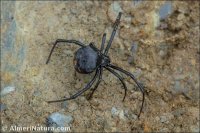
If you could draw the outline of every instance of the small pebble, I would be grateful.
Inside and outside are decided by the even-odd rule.
[[[170,113],[165,113],[161,116],[160,117],[160,122],[165,123],[169,123],[170,120],[174,118],[174,115]]]
[[[76,89],[80,89],[81,87],[81,82],[79,80],[77,83],[76,81],[75,87]]]
[[[130,49],[131,53],[131,55],[128,59],[129,64],[131,64],[135,63],[136,57],[137,59],[137,53],[136,55],[138,48],[138,43],[134,42],[133,43],[131,47],[131,51]]]
[[[183,20],[185,18],[184,14],[179,14],[177,18],[178,21]]]
[[[8,87],[3,88],[3,90],[1,90],[1,95],[0,93],[1,97],[6,95],[10,93],[11,92],[15,91],[15,87],[11,86],[6,86]]]
[[[119,113],[119,111],[114,107],[112,107],[111,112],[112,116],[117,116]]]
[[[164,51],[162,50],[160,50],[159,53],[160,56],[163,57],[166,55]]]
[[[167,128],[163,128],[159,131],[162,132],[169,132],[169,129]]]
[[[138,116],[131,112],[127,110],[124,111],[124,116],[127,116],[125,117],[131,120],[135,120],[139,117]]]
[[[69,102],[66,101],[62,102],[61,107],[65,109],[69,108],[68,107],[68,103]]]
[[[160,121],[163,123],[167,121],[167,117],[165,116],[160,116]]]
[[[131,47],[131,51],[134,55],[137,51],[138,49],[138,43],[134,42],[133,43]]]
[[[133,114],[131,116],[132,119],[136,120],[138,117],[137,115]]]
[[[7,106],[4,104],[0,104],[0,108],[1,112],[7,109]]]
[[[74,53],[70,50],[64,50],[63,53],[64,54],[69,57],[73,57]]]
[[[170,13],[171,15],[172,9],[172,3],[169,1],[168,1],[164,3],[160,8],[159,12],[160,20],[162,20],[166,18]]]
[[[69,112],[73,112],[78,109],[78,107],[77,103],[73,102],[71,102],[68,106],[68,110]]]
[[[159,121],[160,119],[157,115],[155,118],[156,121]]]
[[[143,0],[134,0],[133,2],[135,6],[136,6],[142,3]]]
[[[122,10],[118,2],[116,1],[115,0],[112,6],[113,6],[113,11],[117,13],[117,14],[122,11]]]
[[[114,22],[119,12],[123,12],[122,11],[121,7],[118,1],[114,1],[110,6],[108,10],[108,15],[110,19]]]
[[[137,79],[142,73],[142,70],[140,69],[136,69],[135,73],[134,71],[133,74]]]
[[[39,90],[35,90],[37,91],[34,91],[33,95],[35,96],[39,96],[41,94]]]
[[[47,126],[50,127],[56,127],[54,128],[61,127],[69,127],[69,125],[73,120],[72,116],[70,115],[65,115],[57,112],[52,114],[47,118]],[[63,130],[65,129],[64,128],[60,128],[60,130],[63,132],[67,132]]]
[[[181,128],[177,126],[178,127],[174,127],[174,131],[177,132],[181,132]]]
[[[192,125],[190,128],[191,132],[198,133],[200,132],[199,126]]]
[[[123,120],[126,120],[125,115],[123,110],[122,109],[119,113],[119,118]]]
[[[172,88],[172,94],[176,95],[177,94],[185,93],[187,96],[187,91],[188,93],[189,89],[185,87],[184,88],[182,83],[181,85],[181,82],[177,80],[176,82],[175,80],[175,83],[173,87]]]
[[[179,117],[185,113],[187,111],[183,108],[179,108],[181,109],[177,109],[172,112],[173,115],[177,117]]]

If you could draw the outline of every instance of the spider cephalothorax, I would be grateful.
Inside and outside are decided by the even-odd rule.
[[[143,86],[141,86],[140,82],[139,84],[133,74],[119,67],[112,64],[111,63],[109,56],[107,55],[110,48],[120,21],[120,20],[122,13],[120,12],[114,24],[114,27],[110,38],[106,48],[104,51],[104,46],[106,38],[106,34],[104,33],[102,38],[101,47],[100,49],[96,48],[94,44],[95,43],[91,43],[87,46],[81,42],[74,40],[57,39],[55,43],[52,48],[46,63],[46,65],[49,61],[51,56],[56,45],[61,42],[72,43],[73,43],[82,47],[75,52],[74,62],[74,66],[76,71],[80,73],[86,74],[91,73],[95,71],[95,74],[92,80],[82,89],[70,97],[61,99],[60,100],[48,101],[50,103],[55,102],[59,102],[67,100],[75,99],[86,91],[91,88],[97,78],[98,78],[97,82],[89,98],[90,99],[100,83],[102,79],[103,70],[105,69],[107,70],[116,76],[121,82],[124,88],[125,92],[125,94],[123,100],[124,101],[126,94],[127,88],[125,84],[124,79],[116,72],[114,71],[116,70],[125,74],[133,79],[139,88],[143,95],[142,105],[140,110],[139,117],[140,115],[143,107],[144,101],[144,90]]]

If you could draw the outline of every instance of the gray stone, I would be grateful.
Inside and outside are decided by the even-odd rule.
[[[78,106],[76,102],[72,102],[67,106],[69,107],[67,107],[69,112],[73,112],[78,109]]]
[[[160,122],[165,123],[169,123],[170,120],[174,118],[174,115],[170,113],[165,113],[161,116],[160,117]]]
[[[199,133],[200,131],[199,126],[192,125],[191,127],[190,125],[190,128],[191,132],[195,133]]]
[[[1,94],[0,92],[1,97],[6,95],[14,91],[15,91],[15,87],[13,86],[8,86],[4,88],[1,90]]]
[[[68,107],[68,103],[69,102],[66,101],[62,102],[61,107],[65,109],[69,108]]]
[[[185,108],[179,108],[181,109],[177,109],[172,112],[173,115],[177,117],[180,117],[182,115],[186,112]]]
[[[161,6],[159,10],[159,14],[160,20],[161,20],[165,19],[168,15],[172,13],[172,3],[169,1],[166,2]]]
[[[141,4],[143,0],[134,0],[133,2],[135,6],[140,5]]]
[[[183,85],[179,82],[181,81],[175,81],[174,86],[173,84],[172,90],[171,90],[173,95],[180,94],[183,92],[184,92],[188,89],[186,88],[184,89]]]
[[[120,112],[116,109],[118,108],[112,107],[111,112],[112,116],[117,116],[119,113]]]
[[[162,50],[160,50],[159,53],[160,56],[163,57],[166,55],[166,52]]]
[[[52,114],[47,118],[47,126],[50,127],[60,127],[60,131],[65,132],[66,132],[63,127],[69,127],[69,125],[73,120],[72,116],[70,115],[66,115],[56,112]]]
[[[138,117],[137,115],[133,114],[131,116],[132,119],[136,120]]]
[[[133,42],[132,46],[131,47],[131,51],[134,55],[137,51],[138,49],[138,43],[137,42]]]
[[[124,111],[124,116],[129,119],[131,120],[135,120],[139,117],[132,112],[127,110]]]
[[[122,11],[122,10],[118,2],[116,1],[114,1],[113,5],[112,3],[113,11],[117,13],[117,14]]]
[[[159,131],[162,132],[169,132],[169,129],[167,128],[163,128]]]
[[[131,55],[128,59],[128,63],[130,64],[135,63],[136,57],[137,59],[137,53],[136,55],[138,48],[138,43],[134,42],[133,43],[131,47]]]
[[[178,126],[176,127],[174,127],[174,131],[177,132],[181,132],[181,128]]]
[[[63,54],[69,57],[73,57],[74,56],[74,52],[73,52],[70,50],[65,50],[64,49]]]
[[[160,116],[160,121],[163,123],[167,121],[167,117],[165,116]]]
[[[109,7],[108,11],[108,15],[110,19],[114,22],[116,18],[116,17],[120,11],[121,13],[122,11],[121,7],[118,1],[114,1]]]
[[[0,110],[3,111],[7,109],[7,106],[4,104],[0,104]]]
[[[177,80],[181,80],[185,79],[188,75],[189,74],[176,74],[178,75],[174,76],[174,79]]]
[[[179,93],[180,92],[182,87],[181,86],[180,82],[179,81],[175,81],[174,89],[174,93]]]
[[[160,119],[157,115],[155,118],[156,121],[159,121]]]
[[[158,47],[158,52],[159,50],[158,54],[162,59],[166,58],[168,55],[169,50],[171,46],[167,45],[169,44],[162,43],[164,44],[160,44]]]
[[[133,56],[129,56],[131,57],[128,57],[128,62],[129,64],[133,64],[135,62],[135,58]]]
[[[120,110],[119,113],[119,118],[122,120],[126,120],[124,111],[122,110]]]
[[[36,96],[42,95],[41,94],[39,90],[35,90],[37,91],[34,91],[33,95]]]
[[[136,69],[135,73],[134,71],[133,74],[137,79],[142,73],[142,70],[140,69]]]

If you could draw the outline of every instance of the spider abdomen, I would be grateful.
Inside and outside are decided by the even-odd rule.
[[[74,64],[76,71],[80,72],[78,73],[83,73],[85,74],[93,72],[97,67],[98,66],[99,58],[98,52],[94,49],[90,47],[90,45],[89,45],[85,47],[83,47],[81,48],[76,51],[74,59]]]

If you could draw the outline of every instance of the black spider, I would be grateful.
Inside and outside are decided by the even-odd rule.
[[[89,97],[89,99],[91,98],[95,90],[96,90],[102,79],[103,68],[104,68],[109,71],[117,77],[121,82],[125,90],[125,94],[123,98],[123,102],[125,100],[127,88],[123,79],[118,73],[113,70],[115,70],[119,71],[131,77],[137,85],[142,93],[143,97],[142,102],[142,104],[138,118],[140,115],[143,107],[145,95],[144,97],[144,90],[143,86],[139,83],[137,81],[133,74],[121,68],[110,63],[111,62],[109,56],[107,56],[108,52],[113,40],[117,29],[120,22],[120,20],[122,13],[120,12],[114,24],[114,27],[109,41],[104,51],[104,46],[106,38],[106,34],[104,32],[102,39],[101,47],[100,50],[94,46],[94,43],[90,43],[90,44],[86,46],[86,45],[78,41],[74,40],[57,39],[55,43],[52,48],[46,63],[46,65],[49,61],[51,56],[56,45],[57,44],[61,42],[73,43],[82,47],[76,51],[74,61],[75,69],[80,73],[86,74],[91,73],[96,70],[95,75],[91,81],[82,89],[70,97],[69,98],[65,98],[58,100],[51,101],[47,101],[48,103],[57,102],[74,99],[81,95],[91,87],[97,78],[98,76],[98,80],[92,92]]]

